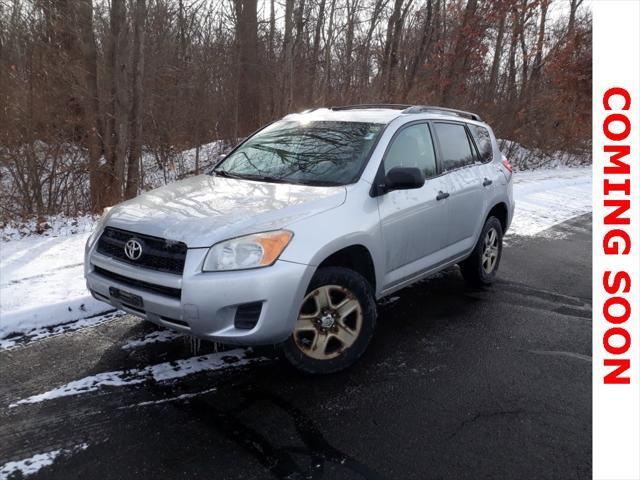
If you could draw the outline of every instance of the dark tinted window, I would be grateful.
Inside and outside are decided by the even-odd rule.
[[[492,160],[493,156],[492,145],[491,138],[489,132],[486,128],[474,125],[468,125],[471,133],[479,150],[480,158],[481,162],[487,162]]]
[[[416,124],[402,129],[394,139],[391,144],[386,154],[384,162],[385,174],[395,167],[415,167],[421,169],[427,178],[436,175],[436,165],[434,147],[430,133],[426,124]]]
[[[435,128],[440,146],[442,155],[442,164],[444,170],[450,170],[475,163],[475,157],[473,153],[467,136],[465,127],[459,124],[443,123],[436,123]]]
[[[379,124],[354,122],[320,121],[301,122],[297,121],[280,121],[257,133],[224,160],[215,170],[217,175],[268,181],[317,185],[340,185],[353,182],[363,166],[383,126]]]

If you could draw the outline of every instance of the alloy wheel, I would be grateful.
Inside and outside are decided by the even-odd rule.
[[[362,307],[356,296],[347,288],[337,285],[324,285],[313,290],[307,294],[303,302],[293,333],[293,338],[298,349],[307,356],[317,360],[327,360],[338,357],[355,342],[359,335],[362,327],[363,319]]]
[[[484,245],[481,262],[483,270],[489,275],[495,268],[497,263],[499,251],[499,237],[495,228],[490,228],[487,232],[484,238]]]

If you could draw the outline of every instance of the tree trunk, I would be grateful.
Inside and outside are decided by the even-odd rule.
[[[522,66],[521,87],[520,94],[522,99],[526,95],[528,87],[529,73],[529,66],[528,51],[526,43],[525,28],[526,30],[527,17],[526,13],[527,9],[527,0],[522,0],[519,24],[518,28],[522,58]]]
[[[260,81],[260,69],[258,63],[257,20],[257,0],[235,0],[237,18],[236,39],[239,49],[238,56],[239,60],[238,85],[238,134],[245,137],[259,126],[260,93],[259,89]]]
[[[470,38],[469,31],[472,24],[474,22],[478,3],[477,0],[468,0],[465,10],[462,23],[457,33],[453,58],[449,72],[448,79],[443,91],[442,100],[443,105],[448,106],[452,105],[458,93],[461,79],[466,78],[465,69],[468,62],[469,50],[469,42]]]
[[[354,37],[358,4],[358,0],[347,0],[346,8],[347,10],[347,20],[345,40],[344,58],[343,75],[344,73],[343,90],[342,97],[345,101],[345,103],[352,103],[351,85],[353,72],[353,63],[352,59],[354,42]]]
[[[500,69],[500,64],[502,53],[505,29],[507,13],[509,11],[505,8],[501,8],[500,17],[493,60],[492,63],[489,80],[486,93],[492,101],[496,99],[496,90],[498,77]]]
[[[567,33],[569,38],[573,36],[575,25],[575,19],[578,7],[582,4],[583,0],[570,0],[570,12],[568,24]]]
[[[133,58],[133,68],[132,81],[133,89],[130,127],[131,137],[127,173],[127,179],[125,195],[127,199],[132,198],[136,196],[139,188],[142,151],[142,113],[143,91],[144,57],[144,36],[146,12],[146,0],[136,0],[134,19]]]
[[[293,20],[294,0],[286,0],[285,15],[285,28],[283,40],[283,70],[284,76],[282,84],[282,112],[288,112],[290,108],[292,99],[293,81],[293,26],[294,22]]]
[[[409,95],[413,87],[416,75],[419,67],[424,61],[427,50],[430,43],[433,31],[432,18],[432,0],[427,0],[426,10],[427,10],[421,33],[420,44],[417,52],[411,64],[407,79],[402,96],[402,101],[406,102]]]
[[[538,91],[540,86],[539,84],[541,75],[544,44],[545,35],[546,17],[550,1],[551,0],[540,0],[540,7],[541,15],[536,48],[536,53],[532,67],[530,81],[531,88],[534,92]]]
[[[309,77],[305,94],[305,103],[311,106],[314,87],[317,83],[315,79],[319,60],[320,43],[322,30],[324,23],[324,19],[326,0],[321,0],[319,6],[318,17],[316,22],[312,52],[309,64]]]
[[[304,93],[304,84],[306,79],[300,74],[305,72],[303,49],[304,10],[305,6],[305,0],[298,0],[298,6],[295,12],[295,24],[296,32],[293,44],[292,55],[293,67],[291,70],[290,107],[298,107],[297,103]]]
[[[328,103],[330,95],[329,94],[331,87],[331,75],[332,71],[331,66],[331,51],[334,32],[333,31],[335,7],[336,5],[336,0],[331,0],[331,5],[330,9],[329,22],[327,34],[327,38],[325,44],[325,58],[324,62],[325,70],[325,75],[323,93],[323,103]]]
[[[516,69],[516,55],[517,43],[519,35],[516,27],[515,26],[515,22],[517,22],[517,11],[512,11],[514,26],[512,30],[511,41],[509,49],[508,71],[507,88],[507,98],[512,106],[517,96],[517,89],[516,78],[517,74]]]
[[[93,5],[92,0],[83,0],[78,3],[79,22],[79,39],[83,57],[85,90],[85,104],[84,108],[85,120],[85,139],[88,151],[89,160],[90,194],[91,210],[98,213],[104,206],[105,184],[101,174],[99,164],[103,149],[100,133],[99,116],[100,107],[99,103],[97,77],[97,58],[96,43],[93,28]]]
[[[126,17],[125,4],[124,0],[112,0],[110,19],[109,63],[111,90],[111,108],[107,141],[109,145],[108,154],[108,164],[106,184],[107,191],[105,200],[109,206],[122,200],[122,189],[124,177],[127,147],[127,134],[128,120],[126,72],[127,64]]]
[[[270,0],[270,9],[269,28],[268,43],[269,65],[270,86],[269,87],[270,97],[269,102],[270,100],[269,108],[271,118],[276,116],[276,98],[278,89],[277,84],[278,72],[275,51],[275,31],[276,27],[275,6],[275,0]]]
[[[370,64],[371,66],[370,56],[371,46],[373,35],[377,26],[382,10],[387,5],[387,0],[376,0],[364,43],[363,53],[361,57],[360,76],[360,91],[369,88],[370,76]]]

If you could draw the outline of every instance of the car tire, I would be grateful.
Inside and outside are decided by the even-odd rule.
[[[373,290],[369,282],[360,274],[350,269],[339,267],[325,267],[318,270],[313,276],[301,306],[293,333],[283,345],[284,356],[297,370],[310,374],[328,374],[340,371],[354,364],[364,352],[372,338],[376,323],[377,309]]]
[[[466,281],[476,286],[488,286],[494,282],[498,270],[502,252],[502,243],[503,235],[502,224],[497,218],[492,216],[487,219],[474,249],[469,257],[459,264],[462,274]]]

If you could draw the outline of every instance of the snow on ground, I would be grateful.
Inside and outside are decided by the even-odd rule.
[[[549,152],[534,148],[530,149],[510,140],[498,140],[501,152],[507,157],[517,172],[528,170],[559,168],[566,167],[589,166],[591,163],[591,150],[581,152],[571,153],[560,151]]]
[[[147,334],[142,337],[128,340],[122,347],[123,350],[128,350],[138,348],[147,344],[156,343],[169,342],[178,338],[184,337],[186,335],[170,330],[158,330]]]
[[[31,404],[63,397],[82,394],[95,391],[104,386],[119,387],[138,384],[151,380],[158,382],[167,381],[206,371],[227,369],[231,367],[235,368],[263,360],[262,357],[249,356],[251,349],[238,349],[198,356],[147,366],[143,368],[109,372],[103,372],[70,382],[55,389],[20,400],[9,405],[10,408],[23,404]]]
[[[218,390],[215,386],[198,392],[183,394],[176,396],[162,399],[158,400],[154,400],[141,402],[135,404],[118,407],[118,409],[127,409],[144,406],[161,404],[176,401],[186,400]]]
[[[123,312],[112,309],[108,313],[95,315],[90,317],[77,320],[72,320],[65,323],[35,328],[23,333],[9,336],[4,338],[0,338],[0,350],[6,350],[35,341],[60,335],[66,333],[86,328],[97,326],[125,315]]]
[[[563,222],[576,216],[590,212],[592,208],[592,191],[591,168],[568,168],[534,170],[515,173],[514,179],[514,198],[516,203],[515,214],[509,231],[510,235],[537,235],[556,224]]]
[[[183,151],[172,154],[168,160],[165,168],[159,168],[157,159],[153,153],[148,151],[144,152],[143,159],[145,175],[144,180],[145,189],[151,189],[164,185],[193,174],[195,170],[196,162],[196,147],[188,150]],[[199,172],[206,172],[210,170],[217,163],[222,153],[230,149],[231,145],[221,141],[217,141],[200,146],[198,154]]]
[[[0,230],[0,273],[0,339],[5,338],[5,342],[0,342],[0,349],[16,345],[15,334],[25,334],[36,339],[59,333],[59,329],[49,327],[91,317],[99,318],[92,323],[101,323],[98,315],[113,310],[110,306],[93,299],[86,290],[82,265],[84,248],[93,220],[90,216],[78,219],[53,219],[48,221],[53,228],[46,229],[42,235],[24,235],[38,227],[33,225],[19,226],[6,226]],[[591,167],[572,168],[561,167],[518,172],[514,177],[514,195],[516,203],[516,211],[509,235],[538,235],[555,224],[591,211]],[[167,341],[171,339],[152,335],[141,342]],[[126,348],[132,348],[137,345],[133,344]]]
[[[88,214],[75,217],[70,217],[63,215],[46,216],[39,219],[31,218],[25,221],[11,221],[3,225],[0,223],[0,240],[6,241],[15,240],[28,236],[37,235],[41,237],[54,237],[67,236],[80,233],[87,233],[92,231],[94,224],[99,216]]]
[[[92,298],[86,288],[83,273],[83,258],[84,246],[90,233],[84,232],[71,235],[54,237],[42,236],[31,236],[16,240],[0,243],[0,339],[14,333],[25,333],[35,329],[90,317],[114,309],[110,306]]]
[[[44,453],[34,455],[28,458],[16,461],[10,461],[0,467],[0,480],[12,478],[21,478],[35,474],[41,469],[52,464],[58,457],[72,454],[87,448],[88,444],[84,443],[69,449],[59,449]]]

